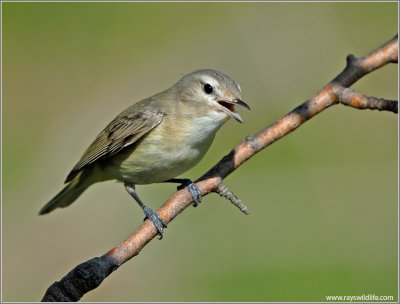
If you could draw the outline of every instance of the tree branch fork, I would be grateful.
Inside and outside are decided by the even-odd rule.
[[[227,199],[243,213],[248,214],[248,209],[245,204],[228,189],[221,181],[247,160],[266,147],[295,130],[309,119],[313,117],[332,105],[341,104],[358,109],[368,109],[398,113],[398,101],[368,96],[356,92],[348,87],[367,74],[388,64],[398,62],[398,35],[364,57],[358,58],[353,55],[347,56],[347,63],[345,69],[336,77],[313,96],[274,123],[255,134],[245,139],[206,173],[195,182],[203,196],[214,192]],[[96,257],[77,266],[63,278],[59,281],[52,284],[47,290],[42,301],[77,301],[86,293],[98,287],[104,279],[124,263],[138,254],[157,234],[156,230],[150,220],[145,220],[126,240],[100,257]],[[192,198],[187,189],[179,190],[168,200],[164,203],[158,211],[159,215],[168,223],[177,216],[192,203]]]

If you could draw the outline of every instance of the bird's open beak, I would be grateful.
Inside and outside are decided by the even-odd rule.
[[[238,105],[247,108],[249,111],[250,109],[250,108],[248,104],[247,104],[243,101],[237,98],[231,101],[221,100],[223,101],[218,101],[218,103],[227,109],[227,113],[236,120],[241,123],[243,123],[243,120],[239,114],[235,111],[235,107],[233,106]]]

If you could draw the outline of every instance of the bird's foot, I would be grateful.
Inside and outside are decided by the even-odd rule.
[[[143,206],[143,210],[147,219],[149,219],[154,225],[157,231],[160,241],[163,237],[163,233],[164,229],[165,228],[167,227],[167,223],[154,211],[150,208],[146,206]]]
[[[187,188],[191,195],[193,199],[193,206],[196,207],[199,205],[202,199],[201,193],[199,188],[196,185],[196,184],[189,179],[183,179],[181,185],[176,188],[179,190],[180,190],[184,188]]]

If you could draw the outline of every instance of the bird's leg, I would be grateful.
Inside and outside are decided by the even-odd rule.
[[[150,208],[145,205],[141,200],[137,194],[134,184],[125,182],[125,187],[127,191],[135,200],[143,210],[145,215],[147,219],[151,220],[155,227],[159,236],[159,239],[162,239],[164,227],[166,228],[167,226],[166,222],[155,212]]]
[[[176,188],[179,190],[180,190],[186,187],[190,193],[194,201],[193,206],[195,207],[199,206],[198,205],[201,201],[202,197],[200,191],[200,189],[196,186],[194,182],[193,182],[189,179],[178,179],[174,178],[166,181],[165,182],[175,183],[179,183],[182,184]]]

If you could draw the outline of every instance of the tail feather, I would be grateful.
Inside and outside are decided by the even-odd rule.
[[[39,211],[39,215],[46,214],[52,211],[57,208],[63,208],[73,203],[91,184],[86,182],[84,177],[81,171],[81,174],[79,174],[68,184],[49,202]]]

